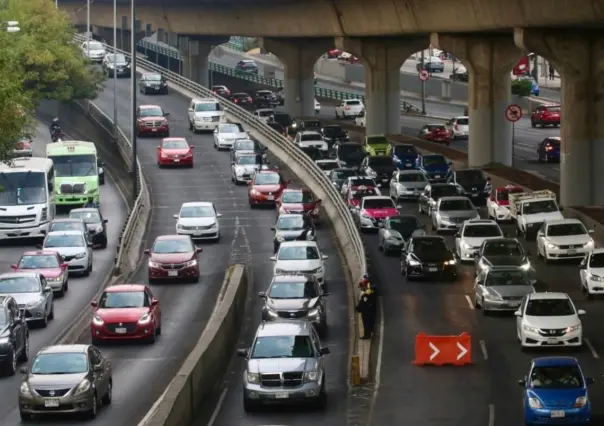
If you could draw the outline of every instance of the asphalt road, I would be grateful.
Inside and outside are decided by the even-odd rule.
[[[55,300],[55,319],[51,321],[46,329],[36,329],[32,327],[30,334],[30,359],[34,356],[39,350],[52,343],[54,339],[67,328],[76,315],[87,306],[113,266],[115,250],[120,232],[126,216],[126,208],[124,200],[111,178],[107,175],[106,185],[101,187],[101,210],[103,215],[108,221],[108,230],[109,244],[107,249],[94,251],[93,258],[93,271],[89,277],[69,277],[69,289],[64,298]],[[13,426],[20,423],[17,401],[17,394],[22,376],[18,374],[12,377],[0,379],[0,394],[5,395],[0,400],[0,424]],[[37,242],[30,240],[1,242],[0,247],[0,271],[5,272],[11,272],[10,265],[19,261],[22,253],[28,250],[34,250]],[[36,135],[34,139],[34,156],[46,157],[46,144],[49,140],[48,129],[45,124],[39,123],[36,130]]]
[[[191,169],[158,169],[156,163],[157,140],[142,138],[138,139],[138,154],[150,189],[153,206],[146,242],[149,247],[157,236],[174,233],[175,221],[171,215],[178,213],[181,204],[188,201],[212,201],[223,216],[220,220],[222,237],[219,243],[202,244],[203,251],[200,255],[201,281],[197,284],[171,284],[150,286],[162,305],[163,334],[153,346],[122,344],[100,348],[113,364],[114,398],[112,406],[101,410],[94,425],[129,426],[137,424],[161,394],[195,344],[203,329],[211,312],[226,269],[232,263],[245,263],[250,267],[254,280],[248,293],[254,310],[250,311],[242,343],[249,344],[260,318],[256,293],[266,289],[272,277],[272,233],[269,228],[274,225],[275,215],[274,210],[250,210],[247,201],[246,187],[236,187],[230,181],[228,153],[214,151],[210,134],[195,135],[188,131],[186,115],[189,100],[173,91],[169,95],[151,96],[139,95],[138,104],[157,104],[170,114],[171,136],[185,136],[195,147],[195,167]],[[338,256],[328,231],[321,230],[318,243],[329,258],[327,265],[327,279],[331,281],[334,293],[329,303],[329,314],[334,330],[328,342],[334,352],[329,359],[329,367],[332,372],[328,388],[334,393],[334,400],[342,400],[346,397],[347,323],[345,286]],[[236,374],[225,377],[227,392],[220,410],[217,424],[242,424],[263,422],[263,417],[246,418],[243,411]],[[130,115],[129,78],[117,81],[118,114],[126,132],[130,129],[127,119]],[[111,116],[113,112],[113,90],[110,82],[95,103]],[[328,413],[336,426],[343,417],[344,403],[330,406]],[[145,261],[131,281],[137,283],[148,283]],[[292,419],[290,415],[281,413],[282,418],[290,425],[292,421],[306,424],[306,415],[300,414]],[[268,413],[263,423],[275,423],[274,416]],[[232,368],[237,371],[242,367],[240,359]],[[90,337],[86,334],[80,341],[88,342]]]

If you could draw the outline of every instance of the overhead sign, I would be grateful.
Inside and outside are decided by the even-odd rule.
[[[511,122],[516,122],[520,120],[523,114],[522,109],[519,105],[515,104],[511,104],[506,108],[505,115],[507,120]]]
[[[455,336],[431,336],[419,333],[416,337],[414,365],[422,366],[427,365],[435,365],[439,366],[446,365],[458,365],[456,366],[468,365],[472,363],[471,348],[471,336],[465,333]]]
[[[425,81],[429,80],[430,76],[429,72],[427,70],[424,70],[420,71],[418,75],[419,75],[420,80]]]

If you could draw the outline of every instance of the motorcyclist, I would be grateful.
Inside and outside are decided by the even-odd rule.
[[[89,197],[87,203],[82,207],[87,208],[96,208],[98,207],[94,200],[94,197]]]
[[[49,127],[50,134],[53,141],[55,141],[60,137],[61,129],[59,121],[59,119],[54,117]]]

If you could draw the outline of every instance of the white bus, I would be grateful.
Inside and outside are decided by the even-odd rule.
[[[10,164],[0,163],[0,239],[23,238],[43,238],[48,231],[49,225],[56,215],[56,206],[54,186],[54,174],[53,161],[47,158],[31,157],[29,158],[14,158]]]

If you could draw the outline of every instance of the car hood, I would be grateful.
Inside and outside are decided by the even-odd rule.
[[[44,250],[52,250],[57,252],[62,256],[72,256],[76,255],[80,253],[84,253],[88,250],[87,249],[86,247],[58,247],[46,248],[45,246]]]
[[[586,396],[587,392],[586,389],[582,388],[560,389],[541,389],[529,388],[527,392],[528,397],[534,397],[541,401],[542,404],[547,407],[568,407],[572,406],[578,397]]]
[[[315,203],[283,203],[282,205],[281,203],[281,208],[287,211],[302,211],[306,212],[311,210],[315,207]]]
[[[140,307],[138,308],[108,308],[110,309],[101,308],[95,311],[95,314],[101,318],[105,321],[110,323],[121,322],[137,322],[141,317],[149,312],[149,309],[145,307]]]
[[[397,209],[393,208],[381,208],[379,209],[363,209],[362,213],[363,213],[376,219],[382,219],[387,217],[399,215]]]
[[[301,234],[305,231],[302,229],[298,230],[277,230],[276,232],[276,236],[279,236],[283,238],[287,241],[294,240],[299,237],[301,236]]]
[[[218,133],[217,136],[220,139],[230,140],[243,139],[248,139],[249,137],[247,133],[243,132],[240,132],[236,133]]]
[[[11,293],[3,294],[13,297],[19,305],[25,305],[29,303],[39,302],[41,299],[41,294],[37,292],[35,293]]]
[[[274,194],[281,192],[283,186],[275,184],[273,185],[253,185],[253,189],[260,192],[265,193],[271,192]]]
[[[489,256],[483,258],[484,262],[491,266],[520,266],[526,263],[527,259],[526,256]]]
[[[317,298],[288,299],[267,299],[267,303],[272,309],[279,310],[305,310],[313,308],[316,304],[318,300],[318,296]]]
[[[412,166],[415,162],[415,160],[420,156],[417,154],[408,154],[404,155],[394,155],[394,157],[395,161],[402,162],[410,162]]]
[[[188,252],[186,253],[166,253],[162,254],[156,253],[151,253],[150,260],[160,263],[182,263],[191,260],[195,254],[192,252]]]
[[[277,269],[281,269],[286,271],[291,272],[307,271],[316,269],[322,266],[322,263],[320,259],[315,259],[311,260],[277,260],[275,267]]]
[[[421,167],[428,172],[433,173],[440,173],[445,174],[449,172],[450,170],[450,166],[446,165],[439,165],[425,166],[425,165]]]
[[[400,186],[409,189],[425,189],[425,188],[428,184],[429,183],[424,181],[422,182],[403,182],[399,183]]]
[[[544,222],[556,220],[560,220],[565,219],[559,211],[555,211],[557,212],[539,213],[531,214],[527,215],[523,215],[527,223],[540,222]]]
[[[80,384],[86,378],[87,374],[85,373],[80,373],[76,374],[57,374],[53,375],[47,374],[42,375],[36,374],[29,374],[27,377],[28,384],[35,389],[59,389],[72,388]]]
[[[266,373],[299,372],[312,371],[316,370],[316,360],[313,358],[275,358],[273,359],[250,359],[248,362],[248,372],[261,374]]]
[[[457,219],[465,219],[463,218],[471,219],[477,216],[477,212],[474,210],[467,210],[465,211],[461,210],[458,210],[454,211],[439,211],[440,215],[445,217]]]
[[[251,172],[255,171],[261,167],[260,165],[256,164],[253,164],[249,165],[235,165],[235,170],[240,171],[247,171]]]
[[[500,237],[490,237],[472,238],[464,237],[463,240],[465,242],[472,247],[477,248],[481,246],[484,241],[497,238],[502,238]]]
[[[581,245],[586,243],[592,240],[588,233],[583,235],[576,235],[553,237],[548,237],[548,239],[552,244],[559,245]]]
[[[488,287],[489,291],[498,295],[501,297],[523,297],[527,294],[534,293],[534,288],[530,285],[502,285],[500,286],[494,286]]]
[[[46,278],[55,278],[62,274],[62,269],[60,268],[36,268],[34,269],[16,269],[15,272],[30,272],[34,271],[39,273],[45,277]]]
[[[155,121],[160,121],[165,119],[165,117],[161,116],[150,116],[146,117],[139,117],[139,121],[140,120],[144,122]]]
[[[577,315],[559,316],[535,316],[525,315],[524,319],[528,325],[538,328],[543,329],[558,329],[565,328],[576,325],[580,323],[580,321]]]
[[[213,217],[203,217],[183,218],[182,217],[178,219],[178,223],[179,225],[188,226],[207,226],[216,223],[216,219]]]

